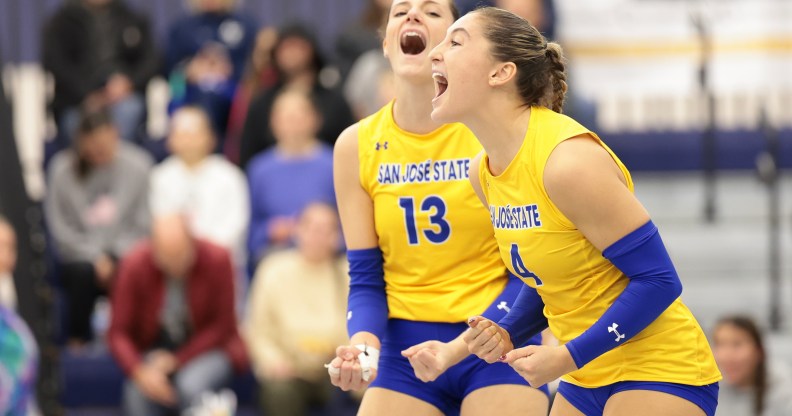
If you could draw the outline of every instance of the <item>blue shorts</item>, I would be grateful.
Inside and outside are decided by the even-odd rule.
[[[664,382],[624,381],[597,388],[587,388],[578,386],[562,381],[559,385],[558,392],[571,404],[587,416],[602,415],[607,400],[616,393],[632,390],[646,390],[662,392],[677,396],[696,404],[709,416],[713,416],[717,407],[719,386],[718,382],[702,386],[696,386]]]
[[[396,319],[389,319],[387,333],[383,339],[377,377],[371,386],[400,392],[432,404],[446,415],[459,415],[462,401],[468,394],[480,388],[502,384],[529,385],[526,381],[509,366],[504,363],[489,364],[472,355],[449,369],[434,382],[425,383],[415,377],[414,372],[408,360],[401,355],[401,351],[421,342],[432,340],[447,342],[453,340],[467,328],[466,323],[442,323],[411,321]],[[542,386],[540,390],[548,394],[547,386]],[[539,341],[538,337],[532,341]]]

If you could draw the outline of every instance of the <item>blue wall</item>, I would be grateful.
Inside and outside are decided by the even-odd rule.
[[[686,132],[654,132],[632,133],[603,133],[599,136],[611,147],[631,171],[657,171],[698,170],[703,168],[703,133],[698,131],[688,131]],[[716,131],[716,167],[720,170],[754,170],[757,156],[767,149],[767,142],[763,132],[746,130]],[[779,167],[786,169],[792,168],[792,130],[783,130],[778,133],[779,145]]]

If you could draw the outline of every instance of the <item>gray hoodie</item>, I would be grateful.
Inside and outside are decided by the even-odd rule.
[[[49,187],[45,202],[45,212],[48,224],[55,241],[60,259],[64,262],[93,262],[102,254],[109,254],[120,258],[134,243],[148,235],[150,221],[147,201],[149,172],[153,163],[149,155],[132,144],[120,141],[114,161],[108,165],[92,169],[85,178],[79,178],[75,166],[77,156],[73,150],[65,150],[56,155],[51,163],[49,171]]]

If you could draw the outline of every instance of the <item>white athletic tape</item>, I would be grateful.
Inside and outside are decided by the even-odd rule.
[[[354,346],[361,351],[358,355],[358,360],[360,364],[362,373],[362,380],[369,381],[371,377],[371,369],[377,369],[380,352],[377,348],[371,347],[364,344],[359,344]],[[340,376],[340,367],[335,367],[330,364],[323,364],[326,369],[327,368],[329,376]]]
[[[362,379],[365,381],[369,381],[371,374],[371,369],[377,369],[380,352],[378,349],[364,344],[359,344],[354,346],[362,352],[357,356],[360,363],[362,372]]]
[[[324,364],[324,367],[328,369],[328,374],[331,376],[339,376],[340,374],[340,369],[339,367],[335,367],[330,364]]]

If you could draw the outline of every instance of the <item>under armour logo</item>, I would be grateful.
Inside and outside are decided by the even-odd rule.
[[[612,332],[616,334],[616,337],[615,342],[619,342],[620,339],[624,339],[626,336],[625,334],[621,334],[617,331],[618,325],[618,324],[614,322],[612,326],[608,326],[608,332]]]
[[[348,311],[347,316],[347,320],[351,320],[352,316],[352,311]]]
[[[380,144],[378,141],[375,146],[375,150],[379,151],[382,147],[383,150],[388,150],[388,141],[385,141],[384,144]]]
[[[507,306],[507,302],[506,301],[502,301],[497,305],[497,309],[506,311],[506,313],[508,313],[510,312],[510,308]]]

